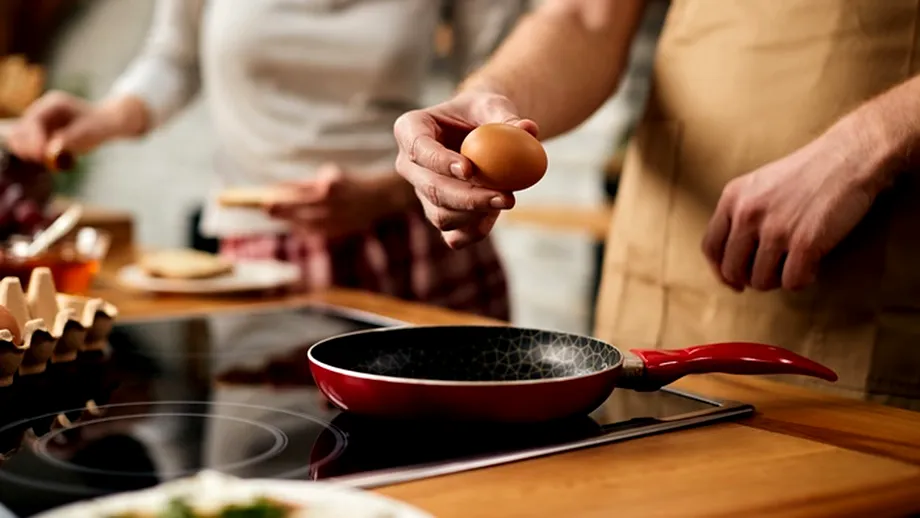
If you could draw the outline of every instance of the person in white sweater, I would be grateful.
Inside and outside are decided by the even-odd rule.
[[[236,258],[276,258],[297,263],[303,270],[301,290],[313,290],[336,286],[361,289],[504,319],[509,316],[506,280],[492,243],[486,242],[462,251],[451,251],[427,222],[411,186],[393,171],[398,151],[391,129],[398,115],[417,106],[434,57],[435,32],[443,4],[433,0],[158,0],[153,23],[144,49],[103,100],[91,102],[58,92],[48,93],[29,108],[9,136],[9,147],[21,158],[39,160],[53,146],[82,154],[113,139],[141,137],[166,123],[201,93],[207,101],[219,145],[214,175],[214,191],[205,207],[202,234],[220,239],[222,254]],[[455,0],[450,3],[458,79],[482,63],[526,7],[523,0]],[[217,193],[226,188],[285,185],[289,201],[266,206],[263,211],[221,208],[216,203]]]

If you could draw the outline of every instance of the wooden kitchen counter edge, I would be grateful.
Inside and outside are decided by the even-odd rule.
[[[675,386],[706,396],[755,404],[759,415],[736,424],[728,423],[600,447],[526,462],[384,488],[381,492],[417,504],[440,516],[480,516],[492,511],[503,516],[577,515],[599,513],[609,500],[624,511],[644,501],[672,508],[681,515],[752,513],[813,516],[844,516],[872,512],[874,516],[920,510],[920,414],[847,399],[756,378],[713,375],[687,378]],[[119,306],[121,322],[190,314],[205,314],[325,304],[360,310],[420,325],[447,324],[497,324],[501,322],[361,292],[334,290],[306,295],[251,298],[227,297],[199,299],[177,296],[157,297],[109,288],[93,293]],[[700,484],[708,478],[714,483],[731,483],[731,489]],[[672,477],[680,487],[668,488],[666,484]],[[486,497],[478,494],[491,488],[496,493]],[[683,477],[679,473],[692,465],[694,469]],[[636,506],[634,513],[650,511]],[[725,498],[718,502],[711,499],[717,495]],[[630,487],[629,498],[621,491]],[[633,496],[645,493],[645,500]]]

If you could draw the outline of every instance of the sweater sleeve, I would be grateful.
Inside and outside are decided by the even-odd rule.
[[[454,71],[458,80],[464,78],[482,65],[513,27],[519,18],[526,10],[527,0],[453,0],[453,57]]]
[[[204,0],[156,0],[151,27],[144,45],[140,53],[113,85],[109,96],[133,95],[144,101],[150,111],[151,121],[150,129],[162,125],[194,99],[200,88],[199,49],[199,36]]]

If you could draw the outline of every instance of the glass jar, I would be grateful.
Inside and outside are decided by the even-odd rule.
[[[26,249],[33,238],[19,235],[12,236],[0,243],[0,278],[11,276],[18,278],[24,289],[28,289],[28,284],[33,268],[45,266],[50,269],[58,292],[77,295],[84,295],[89,291],[109,248],[111,236],[107,232],[85,226],[73,234],[62,239],[45,252],[33,257],[26,256]]]

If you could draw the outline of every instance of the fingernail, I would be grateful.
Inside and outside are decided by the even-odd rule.
[[[462,164],[454,162],[450,166],[450,170],[452,174],[458,177],[463,178],[467,178],[467,174]]]
[[[490,204],[492,208],[499,209],[503,209],[507,208],[507,204],[505,200],[500,196],[498,196],[491,199]]]

